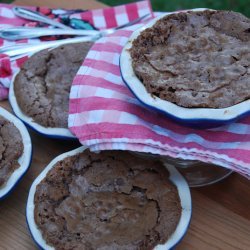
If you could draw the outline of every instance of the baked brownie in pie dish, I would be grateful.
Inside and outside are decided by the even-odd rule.
[[[32,235],[37,244],[44,249],[154,249],[169,249],[178,243],[187,230],[191,216],[191,201],[189,189],[185,180],[174,168],[170,167],[155,159],[145,159],[126,151],[103,151],[99,153],[90,152],[85,146],[59,156],[53,160],[37,178],[30,189],[26,213],[29,227]]]
[[[70,90],[72,82],[76,74],[93,43],[91,42],[81,42],[83,43],[68,44],[49,50],[47,49],[39,52],[31,56],[23,65],[15,77],[10,89],[10,101],[13,109],[17,116],[40,133],[47,135],[61,137],[74,137],[68,129],[68,120],[69,98]]]
[[[239,13],[229,11],[197,10],[186,11],[168,14],[154,20],[144,27],[134,32],[123,50],[121,57],[121,70],[123,78],[135,95],[144,103],[167,113],[179,119],[198,119],[231,120],[244,113],[249,112],[250,108],[250,19]]]
[[[30,137],[28,132],[26,128],[23,123],[10,113],[4,109],[0,107],[0,199],[4,198],[15,186],[18,181],[24,174],[27,170],[30,164],[31,158],[31,153],[32,149]]]

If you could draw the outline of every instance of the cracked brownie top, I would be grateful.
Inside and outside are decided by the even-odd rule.
[[[148,92],[160,98],[184,107],[225,108],[241,102],[250,98],[250,20],[241,14],[229,11],[210,11],[178,13],[169,15],[159,20],[151,27],[142,32],[133,42],[131,53],[133,66],[135,73],[145,86]]]
[[[152,249],[155,245],[165,243],[176,228],[180,218],[181,210],[180,200],[177,189],[168,179],[168,172],[161,162],[155,160],[143,159],[129,153],[120,151],[104,151],[99,154],[85,152],[66,158],[55,165],[37,187],[35,195],[35,221],[47,243],[57,249],[144,249]]]
[[[93,43],[91,42],[83,42],[85,43],[71,44],[61,46],[52,50],[45,50],[37,53],[30,57],[24,64],[16,77],[14,84],[14,89],[18,105],[19,105],[23,113],[30,117],[39,124],[46,127],[57,127],[68,128],[67,124],[70,88],[73,80],[77,72]]]
[[[20,166],[18,162],[18,160],[21,156],[23,152],[23,144],[21,135],[19,131],[14,125],[14,124],[5,119],[4,117],[0,116],[0,188],[5,184],[13,172]]]

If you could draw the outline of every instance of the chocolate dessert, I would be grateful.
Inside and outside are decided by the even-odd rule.
[[[19,131],[14,125],[14,124],[5,119],[4,117],[0,116],[0,188],[3,187],[8,180],[11,175],[20,165],[19,166],[18,160],[21,156],[23,152],[23,144],[21,135]]]
[[[130,50],[134,72],[145,86],[148,92],[152,95],[184,107],[199,108],[197,107],[210,108],[223,108],[231,106],[249,99],[250,97],[250,20],[241,14],[230,11],[211,11],[210,10],[195,12],[182,12],[173,14],[166,16],[159,20],[151,27],[142,32],[133,42],[131,50]]]
[[[98,154],[87,151],[74,156],[68,157],[54,165],[37,187],[35,195],[35,209],[34,213],[35,221],[47,244],[57,249],[151,249],[158,244],[164,244],[175,230],[181,215],[181,206],[177,188],[168,179],[169,173],[160,161],[149,159],[143,159],[127,152],[117,151],[104,151]]]
[[[67,128],[69,97],[70,90],[73,79],[92,45],[92,42],[83,42],[83,43],[63,45],[57,48],[50,50],[44,50],[33,55],[23,65],[14,82],[14,90],[17,101],[18,104],[23,113],[30,117],[39,124],[45,127],[50,127]]]

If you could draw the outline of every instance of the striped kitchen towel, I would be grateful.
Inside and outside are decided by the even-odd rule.
[[[101,30],[103,29],[117,27],[144,15],[149,14],[153,15],[150,1],[146,0],[147,1],[140,1],[130,4],[93,10],[90,11],[78,10],[51,9],[43,7],[29,7],[30,9],[38,11],[47,16],[75,28],[82,29],[96,29]],[[13,76],[28,57],[21,58],[17,60],[10,61],[9,57],[3,54],[0,54],[0,100],[7,98],[9,85]],[[13,5],[5,4],[0,4],[0,29],[3,28],[17,26],[36,26],[41,27],[45,24],[25,20],[21,18],[16,17],[12,11]],[[16,41],[8,41],[0,38],[0,48],[4,46],[23,43],[34,44],[41,43],[45,40],[58,39],[62,37],[46,37],[48,38],[36,39],[27,39]]]
[[[122,150],[129,150],[169,156],[178,158],[208,162],[234,170],[250,179],[250,117],[244,119],[230,125],[225,126],[212,129],[201,130],[184,127],[169,119],[162,114],[145,107],[137,100],[124,83],[121,77],[119,67],[119,57],[123,47],[134,30],[141,25],[134,25],[134,26],[121,30],[109,36],[98,40],[92,48],[78,72],[73,82],[70,97],[69,126],[72,133],[76,135],[82,144],[88,146],[93,150],[105,150],[109,149]]]

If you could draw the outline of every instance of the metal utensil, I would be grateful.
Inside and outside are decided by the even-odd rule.
[[[0,37],[1,37],[7,40],[15,40],[38,37],[56,35],[67,35],[88,36],[104,36],[112,33],[119,29],[132,25],[140,21],[148,16],[150,14],[147,14],[123,25],[117,27],[104,30],[100,31],[94,30],[86,30],[62,29],[42,28],[20,27],[8,28],[0,30]]]
[[[56,27],[63,29],[72,29],[72,28],[56,21],[38,12],[34,11],[21,7],[13,7],[12,9],[15,15],[22,18],[35,21],[42,22],[53,26]]]
[[[87,36],[101,36],[106,31],[102,32],[94,30],[81,30],[67,29],[69,30],[63,29],[42,28],[21,27],[14,27],[16,28],[11,28],[1,29],[0,32],[0,37],[5,39],[8,40],[18,40],[22,39],[40,37],[44,36],[63,35]]]
[[[86,37],[81,37],[65,39],[60,40],[43,42],[39,44],[30,44],[20,45],[22,44],[7,46],[0,48],[0,54],[5,54],[11,57],[11,59],[17,56],[25,54],[37,52],[44,49],[55,47],[65,44],[82,42],[93,41],[97,39],[93,36],[84,36]]]

